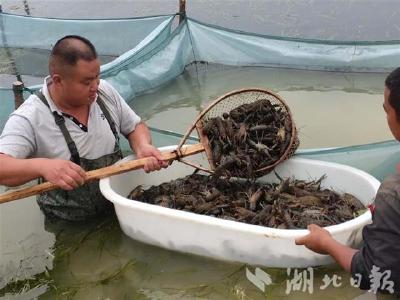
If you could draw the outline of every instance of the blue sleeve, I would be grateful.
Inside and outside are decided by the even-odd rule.
[[[390,280],[394,282],[396,291],[400,291],[400,175],[396,174],[390,176],[383,182],[376,195],[375,206],[372,219],[372,224],[366,226],[363,230],[363,236],[364,244],[360,251],[353,257],[351,265],[351,273],[355,279],[357,274],[362,275],[361,288],[365,289],[369,289],[371,272],[373,267],[378,267],[380,272],[389,271],[391,275]]]

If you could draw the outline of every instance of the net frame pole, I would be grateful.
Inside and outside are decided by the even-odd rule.
[[[17,108],[24,102],[23,93],[24,89],[24,85],[23,82],[19,81],[15,81],[12,86],[13,91],[14,95],[15,109],[19,109]]]
[[[28,0],[23,0],[24,7],[26,15],[30,16],[31,15],[30,10],[29,3],[28,5]]]
[[[186,0],[179,0],[179,24],[181,24],[186,18]]]

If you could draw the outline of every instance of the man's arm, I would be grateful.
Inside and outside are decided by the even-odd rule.
[[[306,236],[299,238],[295,241],[297,245],[305,245],[309,249],[315,252],[322,254],[328,254],[332,256],[342,268],[351,273],[351,264],[353,257],[358,251],[342,244],[335,240],[328,231],[315,224],[307,226],[311,233]]]
[[[15,186],[20,185],[32,180],[41,176],[39,169],[40,165],[42,165],[41,159],[25,159],[27,160],[20,159],[16,159],[10,156],[4,154],[0,154],[0,184],[8,186]]]
[[[37,178],[42,177],[62,188],[67,190],[71,190],[83,184],[86,176],[84,171],[77,165],[70,161],[64,160],[39,158],[27,159],[17,159],[5,154],[0,153],[0,185],[15,186],[23,184]]]
[[[160,151],[151,144],[151,137],[150,132],[148,128],[144,122],[138,123],[133,131],[127,137],[129,141],[131,149],[136,153],[137,158],[149,157],[144,167],[144,171],[148,172],[161,169],[167,167],[168,165],[163,159]]]

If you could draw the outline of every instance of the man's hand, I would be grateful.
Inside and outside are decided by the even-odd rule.
[[[44,177],[48,181],[52,183],[65,190],[72,190],[84,184],[86,177],[85,171],[78,165],[72,162],[67,160],[53,159],[42,159],[41,163],[39,167],[39,171],[42,177]]]
[[[166,168],[168,165],[168,163],[162,159],[162,157],[161,153],[157,148],[152,145],[148,143],[142,143],[136,147],[136,152],[137,158],[143,158],[147,157],[148,158],[145,164],[144,169],[146,173],[148,173],[155,170],[159,170],[162,168]]]
[[[349,272],[351,271],[351,265],[354,255],[359,251],[342,244],[334,239],[328,231],[321,227],[314,224],[312,224],[307,227],[310,231],[309,235],[296,239],[295,242],[298,245],[304,245],[309,249],[320,254],[328,254],[332,256],[338,263],[344,269]]]
[[[159,170],[168,166],[167,162],[163,160],[162,156],[159,150],[152,145],[150,132],[146,124],[142,122],[138,123],[135,128],[128,136],[128,139],[132,150],[136,153],[136,158],[147,158],[144,168],[145,172],[147,173],[155,170]]]
[[[307,227],[309,228],[310,233],[309,234],[303,237],[299,238],[295,240],[296,245],[303,245],[305,246],[309,249],[320,254],[329,254],[327,250],[328,245],[329,241],[333,240],[332,236],[331,235],[328,231],[318,225],[312,224]]]

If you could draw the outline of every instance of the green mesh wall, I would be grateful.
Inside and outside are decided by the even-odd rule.
[[[63,36],[72,34],[81,35],[89,39],[96,47],[101,55],[119,55],[133,48],[137,45],[159,25],[164,21],[169,19],[173,16],[158,16],[142,18],[108,19],[92,19],[94,20],[80,19],[73,20],[67,19],[54,19],[12,15],[13,14],[0,13],[0,24],[1,34],[0,47],[10,47],[21,48],[42,49],[49,50],[56,41]]]
[[[161,24],[158,30],[149,35],[138,47],[106,65],[101,68],[101,77],[107,80],[127,99],[131,99],[135,94],[145,92],[165,83],[182,73],[186,65],[191,62],[193,58],[187,26],[184,22],[174,31],[170,33],[169,29],[171,25],[171,20],[169,23]]]
[[[214,63],[243,66],[248,65],[282,67],[315,70],[366,72],[385,72],[400,64],[400,51],[399,47],[400,41],[391,41],[379,42],[359,41],[347,42],[298,39],[281,37],[265,36],[236,31],[206,24],[190,19],[188,23],[190,30],[196,60],[200,60]]]

